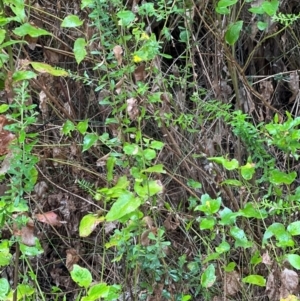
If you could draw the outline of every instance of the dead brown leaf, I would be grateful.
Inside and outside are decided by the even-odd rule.
[[[36,214],[35,216],[38,221],[44,223],[48,224],[52,226],[56,226],[60,227],[61,226],[61,222],[59,216],[55,213],[53,211],[49,211],[41,214]]]
[[[46,118],[48,115],[48,105],[47,103],[48,99],[44,91],[41,91],[39,94],[39,98],[40,102],[39,107],[41,111],[44,118]]]
[[[180,224],[180,223],[177,217],[170,214],[166,219],[164,222],[164,227],[165,225],[166,230],[172,230],[172,231],[177,229]]]
[[[48,186],[46,182],[45,181],[41,181],[39,182],[35,185],[34,190],[38,198],[41,199],[44,197],[46,192],[47,192],[48,188]]]
[[[292,103],[296,98],[299,93],[299,76],[297,71],[294,71],[290,73],[290,80],[288,82],[289,87],[292,93],[292,95],[289,99],[289,103]]]
[[[226,295],[232,296],[239,292],[241,288],[240,280],[240,276],[238,272],[237,271],[234,271],[226,273],[225,280],[225,284],[224,282],[225,288],[225,295],[228,296]]]
[[[139,112],[137,100],[136,98],[130,98],[126,100],[127,104],[127,112],[129,116],[130,120],[135,121],[139,114]]]
[[[76,250],[74,248],[66,250],[66,266],[69,272],[73,270],[73,265],[77,263],[78,263],[79,259],[80,259],[78,255]]]
[[[299,277],[297,273],[295,271],[285,268],[281,273],[280,278],[281,282],[280,291],[280,298],[285,298],[290,294],[292,294],[296,292],[298,285],[299,281]]]
[[[142,83],[145,79],[146,75],[145,68],[145,64],[142,64],[138,66],[135,70],[133,75],[134,77],[135,82],[141,81]]]
[[[262,263],[264,263],[266,265],[271,265],[272,263],[272,262],[269,255],[268,251],[266,251],[262,256]]]
[[[9,122],[5,115],[0,115],[0,156],[2,156],[8,153],[9,152],[9,148],[8,148],[11,141],[15,139],[15,135],[8,131],[2,128],[5,126],[11,123],[12,122]]]
[[[113,53],[114,53],[116,60],[117,58],[118,65],[119,67],[122,63],[122,58],[123,50],[121,46],[117,45],[113,48]]]
[[[32,219],[29,219],[26,225],[20,229],[19,230],[17,226],[15,223],[13,230],[14,235],[18,237],[20,237],[22,243],[28,246],[34,246],[35,244],[36,238],[34,234],[34,223]]]
[[[266,288],[266,293],[270,301],[271,300],[279,300],[279,291],[278,289],[280,280],[277,271],[276,271],[273,269],[269,275],[267,279]]]

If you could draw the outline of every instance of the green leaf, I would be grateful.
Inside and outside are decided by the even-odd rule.
[[[75,15],[70,15],[66,17],[65,18],[61,24],[61,27],[68,28],[72,28],[80,26],[83,24],[83,21],[79,19],[79,17]]]
[[[196,206],[194,210],[197,211],[201,211],[205,213],[207,215],[211,215],[219,211],[221,205],[221,201],[222,202],[220,197],[216,199],[211,199],[209,195],[207,194],[205,194],[201,196],[201,201],[202,205],[200,205]]]
[[[217,4],[216,11],[217,13],[222,14],[229,14],[230,11],[229,11],[228,7],[233,5],[237,3],[238,0],[220,0]]]
[[[226,252],[230,250],[230,246],[228,242],[224,241],[221,242],[223,243],[220,243],[218,247],[215,248],[216,252],[219,254],[225,253]]]
[[[97,134],[93,133],[89,133],[84,136],[83,145],[83,150],[82,150],[83,152],[91,148],[95,143],[98,140],[99,136]]]
[[[87,296],[82,298],[81,301],[93,301],[103,298],[106,300],[107,300],[106,298],[108,295],[110,289],[109,286],[108,287],[106,283],[99,283],[89,288]]]
[[[0,44],[2,44],[5,39],[6,34],[6,30],[2,29],[0,29]]]
[[[94,3],[94,0],[81,0],[81,10],[82,10],[86,7],[90,7],[94,5],[95,1]]]
[[[260,15],[264,14],[264,8],[263,10],[262,6],[258,6],[260,7],[255,7],[249,8],[249,11],[254,14],[258,14]]]
[[[225,272],[231,272],[235,269],[236,265],[236,263],[234,262],[229,262],[225,268],[225,270],[224,268]]]
[[[204,272],[201,276],[201,283],[202,287],[207,288],[211,287],[215,282],[216,281],[215,268],[213,264],[210,264],[206,269]]]
[[[143,152],[145,159],[149,161],[155,158],[156,158],[156,151],[152,149],[146,149],[144,150],[143,151]]]
[[[74,129],[75,131],[75,125],[69,120],[67,120],[64,124],[62,128],[62,133],[65,135],[70,135],[70,134]]]
[[[113,172],[116,160],[116,158],[114,157],[109,157],[107,160],[106,166],[107,170],[107,181],[110,182],[112,181],[114,176]]]
[[[233,170],[238,168],[239,166],[239,164],[237,160],[236,159],[232,159],[231,161],[226,158],[222,157],[211,157],[207,159],[210,160],[219,164],[223,165],[224,168],[228,170]]]
[[[9,105],[7,104],[1,104],[0,107],[0,112],[1,114],[5,112],[9,109]]]
[[[52,35],[47,31],[43,29],[39,28],[38,28],[29,24],[30,23],[26,23],[16,28],[13,31],[15,34],[21,37],[28,35],[35,38],[36,37],[42,36],[45,35]]]
[[[100,217],[94,214],[89,214],[87,215],[86,215],[81,219],[79,227],[79,236],[82,237],[86,237],[90,235],[95,229],[99,223],[105,220],[106,219],[102,216]]]
[[[38,239],[36,238],[35,242],[35,246],[28,246],[22,243],[20,243],[20,251],[21,251],[23,255],[30,256],[35,256],[39,255],[43,253],[43,250]]]
[[[263,236],[263,238],[262,242],[263,246],[267,243],[267,240],[274,236],[276,236],[275,237],[277,241],[276,245],[279,247],[290,247],[294,246],[294,242],[292,238],[290,233],[286,231],[284,225],[280,223],[274,223],[268,227]]]
[[[296,180],[297,173],[294,171],[288,174],[280,171],[280,170],[275,169],[270,172],[270,181],[271,183],[276,185],[285,184],[289,185],[294,182],[295,178]]]
[[[30,63],[35,70],[41,73],[48,73],[54,76],[68,76],[68,73],[64,70],[60,69],[56,69],[52,67],[52,66],[45,63],[32,62]]]
[[[139,152],[139,146],[135,144],[125,144],[123,148],[124,153],[127,155],[137,155]]]
[[[0,299],[4,299],[7,294],[8,294],[10,287],[8,280],[5,278],[1,278],[0,281]]]
[[[164,146],[164,143],[159,141],[154,141],[156,140],[152,141],[151,140],[150,147],[157,150],[161,150]]]
[[[199,182],[192,179],[188,179],[187,184],[188,186],[194,189],[200,189],[202,188],[202,184]]]
[[[86,57],[87,53],[85,48],[87,44],[85,40],[86,39],[81,38],[77,38],[74,44],[74,48],[73,50],[77,64],[81,64],[79,63]]]
[[[148,181],[143,185],[138,182],[135,183],[134,190],[138,195],[139,196],[144,199],[147,199],[152,196],[158,194],[156,193],[162,192],[163,188],[162,184],[159,181],[153,180],[149,181]]]
[[[270,2],[266,1],[265,0],[262,4],[262,7],[265,13],[269,15],[269,16],[273,16],[275,15],[277,10],[278,10],[279,5],[279,1],[277,0],[271,0]]]
[[[130,213],[136,210],[141,204],[141,199],[137,197],[134,196],[134,194],[128,191],[124,191],[112,206],[109,212],[107,213],[106,218],[107,221],[113,221],[117,220],[125,215]]]
[[[212,217],[206,217],[208,218],[203,218],[200,223],[200,229],[202,230],[206,230],[206,229],[210,230],[213,229],[213,228],[215,224],[215,219]]]
[[[250,275],[248,276],[243,278],[242,281],[244,283],[248,283],[250,284],[259,286],[264,287],[266,285],[266,281],[265,278],[259,275]]]
[[[35,290],[34,288],[28,285],[24,284],[18,284],[17,288],[17,292],[18,300],[24,300],[25,296],[27,299],[29,296],[34,294]]]
[[[298,270],[300,270],[300,256],[296,254],[288,254],[285,256],[288,261],[291,265],[293,267]]]
[[[263,209],[256,209],[257,205],[251,202],[247,202],[244,208],[239,210],[240,215],[249,218],[253,218],[262,219],[267,217],[268,216],[267,212]]]
[[[71,277],[80,287],[84,287],[85,288],[89,287],[92,281],[92,276],[88,269],[80,267],[79,265],[75,264],[73,266],[73,270],[70,272],[71,276]]]
[[[266,29],[268,25],[266,22],[258,21],[257,24],[258,29],[262,31]]]
[[[221,219],[219,222],[220,225],[231,225],[235,223],[236,219],[240,214],[241,213],[234,212],[233,214],[232,210],[226,207],[224,209],[219,212]]]
[[[146,169],[142,170],[142,172],[153,173],[166,173],[166,171],[162,168],[164,167],[163,164],[158,164],[156,165],[155,165]]]
[[[248,240],[244,231],[241,229],[235,226],[234,226],[230,228],[230,233],[235,240],[235,247],[240,247],[247,248],[252,246],[254,244]]]
[[[248,181],[252,179],[252,177],[255,172],[255,164],[251,163],[248,162],[246,165],[240,167],[241,171],[241,174],[244,179]]]
[[[262,258],[259,251],[258,250],[251,256],[250,263],[255,266],[260,263],[262,262]]]
[[[132,11],[126,10],[125,10],[118,12],[117,15],[120,20],[118,21],[118,25],[125,27],[129,26],[135,19],[135,15]]]
[[[299,235],[300,235],[300,221],[297,221],[290,223],[287,228],[287,230],[292,236]]]
[[[28,80],[34,78],[38,77],[37,76],[37,74],[31,71],[30,71],[20,70],[22,71],[18,71],[14,72],[13,77],[13,81],[16,82],[24,80]]]
[[[228,179],[223,181],[222,180],[221,185],[228,185],[235,186],[239,187],[243,185],[241,181],[234,179]]]
[[[239,20],[241,21],[238,21],[229,25],[225,34],[225,38],[226,42],[230,45],[234,45],[239,38],[241,29],[242,29],[243,25],[243,21]]]
[[[79,122],[76,127],[79,132],[83,135],[86,133],[88,126],[88,124],[89,120],[87,119],[83,121],[81,121]]]

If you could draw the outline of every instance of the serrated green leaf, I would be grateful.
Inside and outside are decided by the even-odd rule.
[[[107,213],[106,218],[107,221],[113,221],[117,220],[125,215],[130,213],[136,210],[141,204],[141,199],[137,197],[132,193],[128,191],[124,191],[112,206],[109,212]]]
[[[69,120],[67,120],[64,124],[62,128],[62,133],[65,135],[70,135],[70,134],[74,129],[75,131],[75,125]]]
[[[266,284],[266,279],[263,277],[259,275],[250,275],[248,276],[243,278],[242,281],[244,283],[248,283],[250,284],[259,286],[264,287]]]
[[[45,63],[33,62],[30,63],[35,70],[41,73],[48,73],[54,76],[68,76],[68,72],[67,72],[64,70],[60,69],[56,69],[52,67],[52,66]]]
[[[80,287],[84,287],[85,288],[89,287],[92,281],[92,276],[88,269],[80,267],[79,265],[75,264],[73,266],[73,270],[70,272],[71,276],[71,277]]]
[[[275,169],[270,172],[270,181],[271,183],[276,185],[285,184],[289,185],[292,183],[293,183],[297,176],[297,173],[294,171],[290,173],[281,172],[280,170]]]
[[[83,150],[82,150],[83,152],[91,148],[97,141],[99,137],[97,134],[93,133],[89,133],[84,136],[83,145]]]
[[[105,219],[103,216],[99,217],[97,215],[93,214],[87,214],[81,219],[79,227],[79,236],[82,237],[86,237],[90,235],[95,229],[99,223],[104,221]]]
[[[234,45],[239,38],[241,29],[242,29],[243,25],[243,21],[239,20],[241,21],[238,21],[229,25],[225,34],[225,38],[226,42],[230,45]]]
[[[75,15],[70,15],[66,17],[65,17],[62,23],[61,22],[61,27],[68,28],[72,28],[80,26],[83,24],[83,21],[79,19],[79,17]]]
[[[212,287],[216,280],[215,269],[215,268],[213,264],[210,264],[206,269],[202,275],[201,276],[201,286],[205,288],[207,288]]]
[[[87,44],[84,38],[79,38],[75,41],[73,50],[77,64],[81,64],[79,63],[86,57],[87,53],[86,48],[85,48]]]

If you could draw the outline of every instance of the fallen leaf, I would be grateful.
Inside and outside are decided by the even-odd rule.
[[[55,213],[53,211],[49,211],[42,214],[36,214],[35,216],[38,221],[44,223],[48,224],[52,226],[61,226],[61,222],[59,216]]]
[[[129,116],[130,120],[135,121],[139,114],[138,104],[137,103],[137,99],[135,98],[130,98],[126,100],[127,104],[127,112]]]
[[[272,263],[272,262],[269,255],[268,251],[266,252],[262,255],[262,263],[264,263],[266,265],[271,265]]]
[[[169,215],[164,222],[164,227],[165,225],[166,230],[176,230],[180,224],[180,223],[177,217],[175,216]]]
[[[73,267],[74,264],[78,263],[79,259],[80,259],[78,255],[76,250],[73,248],[71,249],[66,250],[66,266],[68,270],[68,271],[72,271]]]
[[[240,276],[237,271],[234,271],[226,273],[225,280],[225,295],[233,296],[234,295],[238,292],[240,291],[241,287],[240,280]]]
[[[48,186],[46,182],[44,181],[40,181],[42,182],[39,182],[35,185],[34,190],[38,198],[41,199],[44,197],[46,192],[47,192],[48,188]]]
[[[18,228],[16,224],[14,224],[13,231],[14,235],[18,237],[20,237],[22,243],[28,246],[34,246],[35,244],[36,238],[34,234],[34,223],[32,219],[29,219],[26,225],[20,229]]]
[[[8,131],[2,128],[5,128],[3,127],[11,123],[8,120],[5,115],[0,115],[0,156],[2,156],[8,153],[9,151],[9,145],[11,141],[15,139],[15,135]]]
[[[146,75],[145,68],[145,64],[143,63],[137,67],[134,71],[133,75],[135,82],[141,81],[142,83],[145,79]]]
[[[40,102],[39,107],[41,111],[44,118],[46,118],[48,113],[48,108],[47,101],[48,99],[44,91],[41,91],[39,94],[39,98]]]
[[[281,282],[280,290],[280,298],[286,298],[288,295],[296,292],[298,286],[299,280],[298,274],[294,271],[286,268],[281,272],[280,278]]]
[[[122,63],[122,56],[123,50],[121,46],[117,45],[113,48],[113,53],[114,53],[116,60],[117,58],[118,65],[119,67]]]

